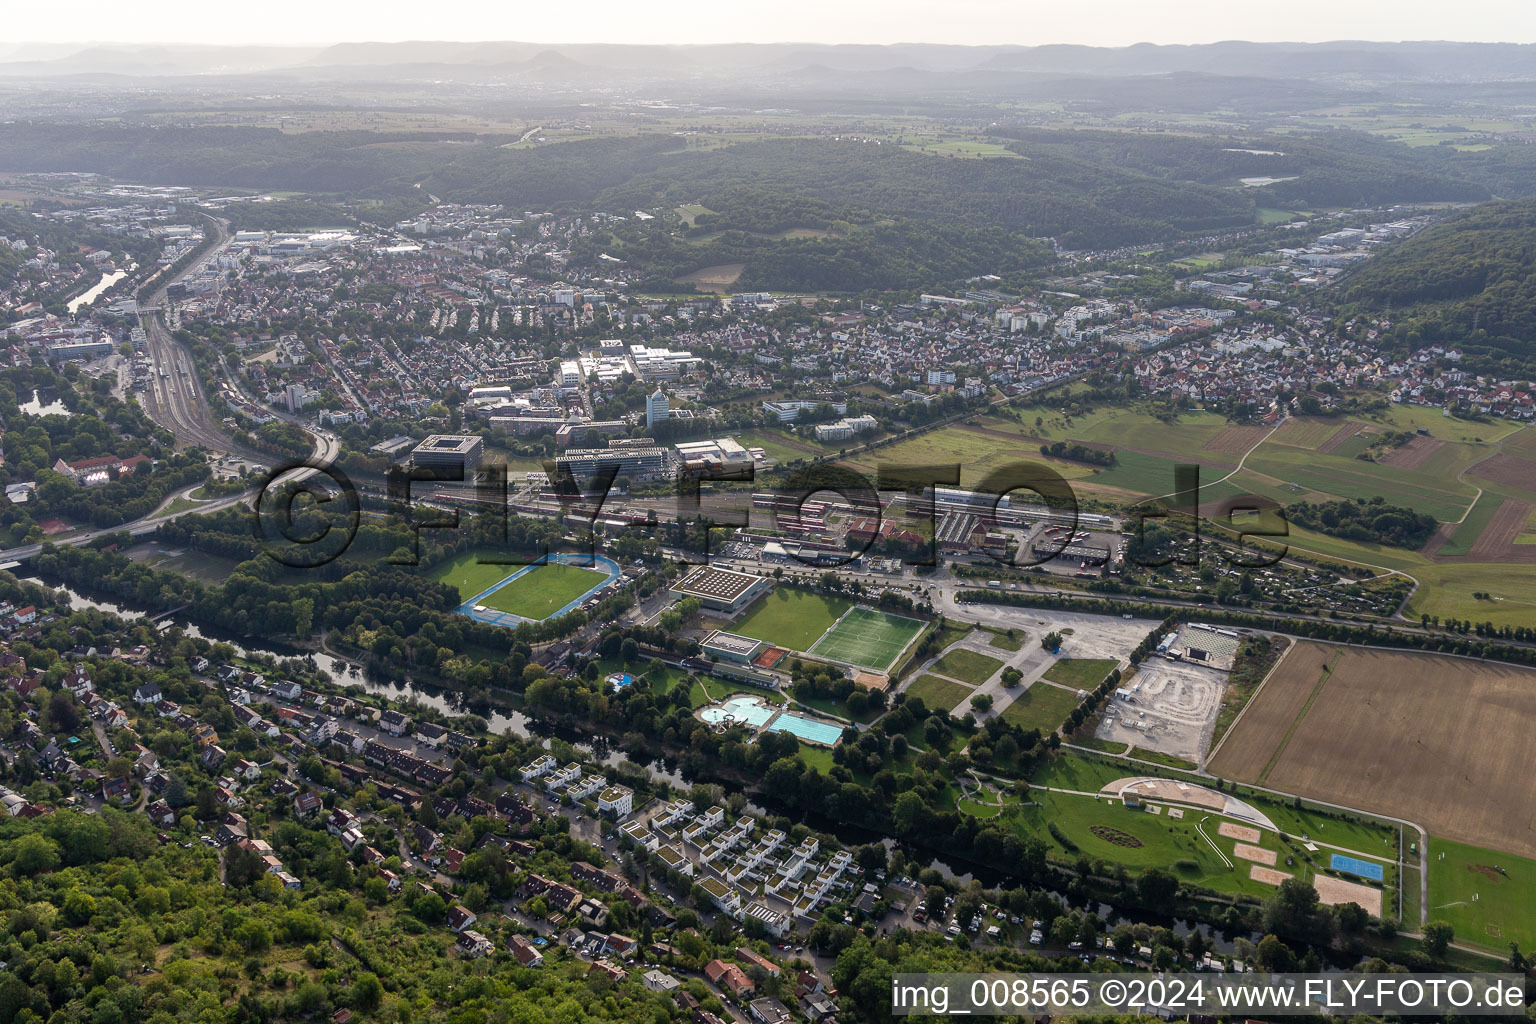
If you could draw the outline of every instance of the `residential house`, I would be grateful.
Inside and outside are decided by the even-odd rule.
[[[741,968],[733,964],[715,958],[707,964],[704,971],[706,978],[712,983],[724,989],[736,998],[740,998],[755,991],[755,985]]]

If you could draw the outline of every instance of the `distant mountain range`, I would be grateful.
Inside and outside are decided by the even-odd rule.
[[[1254,78],[1305,79],[1360,83],[1536,80],[1536,44],[1342,41],[1316,44],[1231,42],[1195,45],[1138,45],[1116,48],[1064,45],[1029,46],[879,45],[787,43],[689,45],[543,44],[520,42],[422,42],[361,42],[309,47],[0,43],[0,77],[124,76],[150,78],[265,74],[364,81],[432,76],[473,81],[510,76],[571,73],[602,79],[649,79],[691,76],[762,78],[804,73],[834,77],[917,73],[933,82],[1018,76],[1123,77],[1185,73]]]

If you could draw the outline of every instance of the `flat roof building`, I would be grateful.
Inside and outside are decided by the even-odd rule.
[[[426,438],[413,450],[412,459],[414,465],[444,469],[454,469],[462,467],[467,476],[478,468],[483,456],[484,442],[480,437],[465,435],[440,435],[434,434]]]
[[[717,630],[701,644],[701,649],[706,656],[712,655],[720,659],[749,665],[764,645],[762,641]]]
[[[616,467],[616,477],[627,477],[633,481],[646,481],[670,478],[672,471],[672,455],[669,449],[661,448],[652,443],[630,447],[612,447],[601,449],[570,449],[555,459],[557,477],[568,474],[576,482],[584,482],[608,467]]]
[[[744,608],[770,587],[770,581],[765,577],[705,565],[698,568],[671,587],[672,593],[680,597],[696,597],[707,609],[735,612]]]

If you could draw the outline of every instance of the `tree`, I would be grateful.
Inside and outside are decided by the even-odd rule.
[[[1363,932],[1369,919],[1369,914],[1356,903],[1347,903],[1334,907],[1334,914],[1340,933],[1346,935],[1358,935]]]
[[[190,801],[187,784],[177,775],[172,775],[168,780],[165,794],[165,798],[168,805],[174,808],[184,806]]]
[[[52,840],[34,833],[24,836],[16,842],[13,848],[12,866],[16,875],[23,877],[53,870],[59,866],[60,858],[58,847]]]
[[[970,701],[971,707],[977,712],[984,712],[992,706],[993,702],[993,698],[987,694],[977,694],[972,697]]]
[[[1296,961],[1292,951],[1275,935],[1271,934],[1266,936],[1259,942],[1255,954],[1260,970],[1266,973],[1285,973],[1295,969]]]
[[[361,1010],[370,1011],[377,1008],[383,998],[383,987],[377,976],[371,972],[365,972],[358,977],[352,988],[352,997],[354,1005]]]
[[[913,834],[926,814],[926,805],[922,797],[915,791],[909,790],[899,795],[892,808],[892,823],[897,834],[904,836]]]
[[[1065,640],[1061,633],[1053,631],[1042,637],[1041,643],[1043,648],[1050,651],[1054,651],[1058,650]]]
[[[1137,893],[1144,904],[1150,908],[1159,909],[1169,907],[1178,891],[1180,881],[1169,872],[1159,868],[1151,868],[1141,873],[1137,880]]]
[[[1425,951],[1431,956],[1437,959],[1443,959],[1454,937],[1453,926],[1445,921],[1432,921],[1425,925],[1422,943]]]

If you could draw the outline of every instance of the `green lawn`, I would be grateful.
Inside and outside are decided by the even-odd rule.
[[[905,691],[909,698],[919,698],[930,711],[951,711],[967,699],[973,691],[968,687],[927,674],[917,677]]]
[[[1109,659],[1059,659],[1044,672],[1043,679],[1076,689],[1091,690],[1103,682],[1106,677],[1117,665],[1116,661]]]
[[[977,685],[985,682],[1004,666],[1002,661],[965,649],[955,649],[946,654],[933,666],[932,671],[965,682]]]
[[[486,564],[478,561],[482,552],[463,554],[433,572],[433,577],[437,582],[457,587],[461,601],[467,601],[503,579],[519,570],[520,566]]]
[[[1185,759],[1159,751],[1144,749],[1137,747],[1130,756],[1146,761],[1186,771],[1194,771],[1198,769],[1198,765]]]
[[[1000,712],[1004,720],[1025,729],[1039,728],[1043,736],[1047,735],[1061,726],[1073,709],[1081,703],[1075,692],[1037,681]]]
[[[1028,635],[1022,631],[1016,630],[1011,638],[1006,632],[995,632],[990,636],[989,645],[999,649],[1014,652],[1020,650]]]
[[[816,769],[823,774],[829,774],[835,764],[831,748],[801,742],[799,748],[799,756],[806,766]]]
[[[795,702],[830,716],[865,723],[871,722],[885,712],[885,708],[872,706],[856,716],[845,703],[829,697],[795,697]],[[769,694],[765,696],[771,701],[781,694]]]
[[[1106,799],[1032,789],[1034,805],[1008,809],[1002,819],[1020,833],[1036,835],[1048,843],[1057,859],[1070,860],[1078,854],[1067,851],[1050,834],[1048,826],[1052,822],[1082,853],[1139,871],[1156,865],[1172,871],[1183,880],[1224,892],[1269,897],[1275,888],[1249,877],[1250,863],[1234,856],[1235,840],[1216,834],[1221,816],[1188,807],[1182,820],[1127,807]],[[1094,793],[1107,783],[1134,773],[1092,758],[1064,755],[1052,758],[1031,783]],[[1345,822],[1329,822],[1341,826],[1336,833],[1317,838],[1385,859],[1379,840],[1388,830]],[[1278,852],[1276,868],[1309,880],[1313,872],[1304,860],[1284,846],[1275,833],[1264,831],[1259,846]],[[1094,825],[1109,827],[1142,844],[1118,844],[1092,832]],[[1282,828],[1287,828],[1283,805],[1254,800]],[[1396,907],[1396,893],[1390,886],[1383,891],[1383,908]],[[1213,842],[1233,864],[1229,868],[1210,846]],[[1325,848],[1313,858],[1324,865],[1329,851]],[[1362,835],[1367,841],[1351,845],[1348,836]],[[1193,866],[1178,867],[1180,861],[1193,862]],[[1203,823],[1204,837],[1196,830]]]
[[[1536,861],[1431,837],[1427,863],[1429,869],[1428,920],[1444,920],[1454,927],[1456,941],[1507,952],[1509,942],[1518,942],[1525,951],[1536,945]]]
[[[777,587],[753,604],[731,628],[731,632],[772,643],[795,651],[807,651],[852,604],[841,598],[785,587]]]
[[[1049,832],[1051,822],[1083,855],[1124,865],[1135,873],[1155,866],[1172,872],[1183,881],[1224,892],[1263,897],[1272,896],[1276,888],[1249,877],[1250,863],[1233,856],[1234,840],[1216,834],[1221,817],[1187,809],[1182,820],[1133,808],[1105,799],[1037,791],[1030,793],[1035,805],[1008,809],[1001,819],[1020,833],[1037,835],[1049,845],[1052,855],[1061,860],[1075,859],[1079,852],[1067,851]],[[1266,832],[1258,845],[1278,852],[1278,868],[1304,876],[1305,865],[1284,866],[1285,855],[1276,834]],[[1122,844],[1094,833],[1094,826],[1112,830],[1126,838]],[[1229,867],[1211,846],[1213,842],[1232,863]],[[1198,831],[1203,819],[1204,836]]]
[[[490,608],[534,620],[543,620],[606,579],[606,574],[595,571],[557,563],[550,563],[536,566],[505,586],[484,598],[481,603]]]

